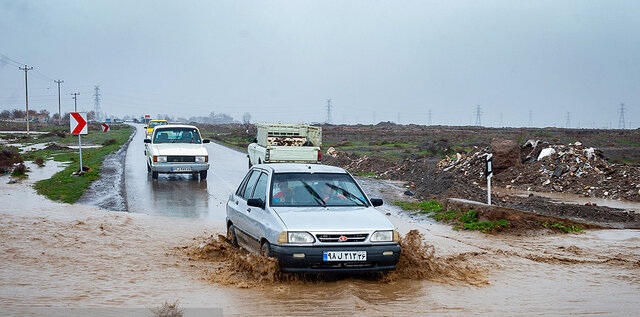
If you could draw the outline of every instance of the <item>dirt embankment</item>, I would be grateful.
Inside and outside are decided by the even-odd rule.
[[[406,186],[412,195],[421,200],[433,199],[445,202],[450,198],[460,198],[482,202],[487,200],[485,169],[487,154],[492,153],[494,166],[493,188],[529,191],[529,196],[503,190],[494,192],[492,199],[493,204],[504,208],[575,221],[588,225],[616,228],[640,228],[640,214],[631,210],[606,207],[595,203],[571,204],[560,203],[533,193],[552,193],[576,195],[580,197],[636,202],[640,202],[640,168],[638,163],[615,163],[624,160],[639,161],[640,154],[640,131],[590,131],[586,133],[570,130],[549,130],[551,140],[527,139],[518,143],[526,134],[515,134],[509,129],[452,130],[448,133],[422,127],[411,129],[406,126],[395,128],[386,126],[379,135],[366,130],[373,143],[376,135],[388,139],[404,137],[419,145],[421,138],[431,139],[424,134],[434,130],[440,136],[439,144],[449,145],[438,152],[446,154],[446,158],[410,152],[402,160],[391,160],[380,155],[383,150],[356,155],[332,148],[322,161],[326,164],[342,166],[354,173],[363,174],[371,173],[382,179],[400,180],[406,182]],[[325,135],[340,135],[344,139],[357,130],[353,127],[337,127],[338,132],[325,127]],[[472,135],[476,141],[452,142],[451,138],[459,138],[463,135]],[[608,152],[596,145],[608,145],[616,150],[613,159]],[[563,143],[559,140],[572,140],[581,136],[583,141]],[[616,138],[636,141],[636,143],[625,141],[616,142]],[[452,153],[451,148],[461,150]],[[504,139],[510,136],[519,138]],[[424,141],[433,145],[433,141]]]

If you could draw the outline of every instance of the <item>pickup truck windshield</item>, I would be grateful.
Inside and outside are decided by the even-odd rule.
[[[350,175],[339,173],[278,173],[273,175],[272,179],[270,199],[271,206],[306,207],[313,206],[331,207],[334,206],[368,206],[367,199],[362,191]]]

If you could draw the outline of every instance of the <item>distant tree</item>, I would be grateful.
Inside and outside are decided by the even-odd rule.
[[[11,112],[8,110],[2,110],[4,111],[0,112],[0,119],[3,120],[7,120],[11,119]]]
[[[246,112],[243,115],[242,120],[243,124],[247,125],[250,124],[251,119],[252,117],[250,113]]]
[[[17,109],[13,109],[15,110],[12,110],[12,118],[15,119],[20,119],[25,118],[26,111],[21,110]]]
[[[66,112],[68,113],[64,113],[61,120],[61,124],[69,124],[70,122],[70,113]]]
[[[87,114],[87,120],[95,120],[96,118],[96,116],[95,111],[89,111]]]

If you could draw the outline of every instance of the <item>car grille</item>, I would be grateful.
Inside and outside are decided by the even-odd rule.
[[[326,243],[338,243],[342,242],[349,243],[359,242],[363,242],[367,239],[368,235],[367,233],[360,233],[358,234],[316,234],[316,238],[321,242]],[[340,241],[341,236],[347,237],[345,241]]]
[[[195,156],[168,156],[167,158],[167,162],[174,163],[179,163],[183,162],[187,163],[191,163],[195,162]]]

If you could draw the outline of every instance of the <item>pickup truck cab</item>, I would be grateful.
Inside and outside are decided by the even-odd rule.
[[[148,173],[151,173],[153,179],[157,179],[159,173],[187,173],[199,176],[202,180],[206,179],[209,167],[209,157],[208,152],[203,144],[210,143],[210,140],[202,138],[198,128],[191,125],[175,125],[160,125],[155,127],[149,137],[145,138],[145,153]]]

